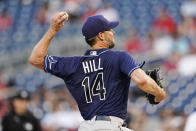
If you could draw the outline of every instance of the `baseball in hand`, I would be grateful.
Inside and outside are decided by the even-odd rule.
[[[66,21],[68,20],[69,16],[67,12],[65,12],[66,18],[67,18]]]
[[[63,17],[65,21],[67,21],[69,16],[67,12],[64,11],[59,13],[60,17]]]
[[[69,16],[68,15],[66,12],[60,12],[58,13],[54,16],[53,17],[51,21],[51,29],[57,32],[58,31],[63,27],[65,21],[67,21]]]

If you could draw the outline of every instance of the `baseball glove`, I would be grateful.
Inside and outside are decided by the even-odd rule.
[[[156,68],[152,70],[148,70],[147,69],[146,74],[149,75],[162,89],[163,87],[161,83],[161,79],[162,80],[159,75],[159,68]],[[147,93],[145,93],[146,96],[150,104],[151,104],[155,105],[161,103],[159,102],[155,102],[155,96],[151,94]]]

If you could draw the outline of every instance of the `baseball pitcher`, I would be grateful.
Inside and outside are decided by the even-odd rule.
[[[55,35],[63,26],[68,19],[68,14],[65,12],[59,12],[51,19],[51,24],[48,30],[39,42],[35,46],[28,61],[34,66],[63,79],[67,87],[77,103],[82,116],[84,120],[79,127],[79,131],[132,131],[122,125],[126,117],[128,96],[130,81],[131,78],[141,90],[152,95],[154,102],[158,103],[164,99],[166,95],[165,91],[148,75],[141,69],[141,65],[136,64],[136,63],[132,56],[126,52],[110,50],[115,44],[113,27],[114,28],[120,23],[117,21],[109,21],[101,15],[92,16],[87,19],[83,25],[82,32],[87,44],[91,47],[81,56],[65,57],[51,56],[47,54],[47,50],[52,39]]]

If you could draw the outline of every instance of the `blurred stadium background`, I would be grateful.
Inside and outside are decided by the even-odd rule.
[[[131,53],[138,62],[145,60],[147,63],[143,69],[151,69],[155,67],[160,67],[164,85],[167,92],[167,99],[157,106],[153,106],[147,103],[143,94],[137,89],[133,83],[130,86],[130,95],[127,121],[129,127],[138,131],[183,131],[187,116],[196,110],[196,29],[196,0],[100,0],[0,0],[0,95],[0,120],[9,108],[7,100],[11,95],[10,91],[16,88],[26,90],[31,94],[31,98],[29,102],[29,110],[39,119],[44,130],[49,131],[76,131],[82,119],[80,115],[73,99],[65,87],[63,81],[44,72],[34,68],[28,64],[28,58],[34,45],[37,43],[49,26],[50,19],[52,15],[59,11],[67,11],[70,16],[69,20],[53,40],[49,50],[49,54],[64,56],[81,55],[88,47],[83,38],[81,31],[82,24],[88,16],[96,14],[102,14],[110,20],[120,20],[120,25],[115,29],[116,49],[126,50]]]

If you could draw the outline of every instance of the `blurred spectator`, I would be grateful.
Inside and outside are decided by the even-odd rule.
[[[195,39],[196,33],[196,20],[195,22],[194,18],[190,17],[184,17],[182,22],[179,26],[179,33],[184,36],[188,38],[189,39],[191,48],[190,49],[190,53],[194,53],[196,50],[196,37]]]
[[[189,54],[190,50],[190,46],[189,42],[185,37],[180,35],[180,34],[176,29],[171,35],[172,37],[170,38],[172,38],[170,42],[171,42],[170,44],[170,48],[167,49],[170,50],[169,54],[166,55],[170,56],[166,58],[164,64],[165,68],[167,71],[172,70],[177,70],[178,64],[178,63],[183,56],[184,58],[184,56]]]
[[[49,6],[49,10],[53,13],[50,15],[55,15],[53,14],[59,11],[62,11],[66,8],[64,6],[65,2],[64,1],[66,0],[57,0],[59,1],[55,0],[48,0]]]
[[[180,75],[185,76],[192,76],[196,74],[196,67],[195,69],[196,65],[196,55],[187,55],[189,56],[184,56],[186,57],[181,58],[177,66],[178,71]]]
[[[80,0],[87,5],[88,5],[95,9],[99,9],[100,7],[103,3],[103,1],[101,0]]]
[[[179,54],[180,53],[175,52],[171,52],[173,53],[165,60],[163,64],[164,65],[163,69],[164,68],[166,72],[170,71],[174,70],[172,71],[177,71],[178,63],[180,61],[181,57]]]
[[[106,2],[107,3],[103,3],[102,8],[99,10],[98,10],[96,14],[98,14],[102,15],[107,19],[111,21],[114,21],[119,20],[119,16],[117,10],[116,9],[112,7],[110,3]]]
[[[54,94],[50,94],[50,97],[54,98],[50,101],[52,105],[52,109],[51,112],[47,112],[42,121],[42,123],[44,130],[49,131],[56,131],[61,129],[65,129],[69,131],[77,131],[77,129],[82,121],[83,120],[79,112],[76,104],[69,92],[68,92],[67,88],[65,88],[63,89],[57,90],[59,89],[54,90]],[[55,95],[56,94],[58,94],[59,95],[55,97],[51,97]]]
[[[174,54],[179,54],[180,58],[181,57],[188,54],[190,50],[190,45],[188,40],[183,36],[179,34],[178,30],[173,30],[173,32],[171,32],[171,35],[166,35],[159,37],[156,38],[153,45],[154,52],[160,56],[160,57],[164,57],[171,56]]]
[[[188,0],[190,1],[186,1],[183,5],[182,3],[181,9],[181,13],[183,17],[183,20],[179,27],[180,33],[181,33],[185,36],[186,36],[190,39],[191,47],[191,53],[195,53],[196,51],[196,37],[195,39],[196,31],[196,0]]]
[[[3,31],[9,31],[11,29],[13,21],[11,17],[8,13],[6,9],[4,9],[0,15],[0,32]]]
[[[42,108],[42,106],[44,99],[43,100],[44,95],[39,92],[41,91],[36,91],[36,92],[31,94],[31,99],[29,103],[29,109],[33,114],[36,118],[41,119],[43,118],[44,112]],[[42,90],[42,89],[43,88],[39,89]]]
[[[6,100],[5,102],[4,94],[6,89],[6,85],[2,80],[1,75],[1,71],[0,74],[0,120],[4,114],[7,110],[8,108]]]
[[[183,130],[184,128],[184,121],[185,121],[183,117],[181,116],[174,116],[170,118],[165,118],[167,119],[163,120],[162,125],[163,125],[161,129],[161,131],[185,131]]]
[[[129,34],[128,38],[127,36],[128,40],[126,42],[125,46],[125,50],[131,53],[138,53],[142,51],[143,51],[143,46],[141,42],[137,32],[134,30],[132,30]]]
[[[159,57],[164,58],[169,56],[170,54],[171,56],[173,45],[174,40],[171,34],[176,31],[176,25],[175,21],[169,14],[165,8],[161,7],[160,8],[158,11],[158,14],[154,21],[153,22],[152,29],[150,33],[151,34],[152,34],[154,40],[152,46],[153,51],[157,57]]]
[[[79,112],[78,111],[74,111],[68,110],[70,111],[57,111],[50,113],[46,114],[42,121],[43,128],[47,131],[56,131],[62,129],[70,131],[77,131],[78,128],[83,119],[82,118]]]
[[[181,9],[181,13],[183,17],[192,17],[196,18],[196,0],[188,0],[187,2],[186,0],[184,4],[182,4]]]
[[[168,12],[165,8],[161,7],[162,8],[159,8],[157,17],[155,19],[153,22],[152,29],[153,29],[153,33],[159,36],[159,35],[166,34],[171,34],[176,28],[176,23],[174,19],[170,16]]]
[[[153,46],[155,38],[155,37],[152,32],[148,32],[148,34],[144,37],[140,37],[140,40],[142,44],[141,47],[142,45],[142,50],[142,55],[141,55],[141,54],[137,54],[141,56],[144,55],[145,54],[147,54],[149,57],[150,55],[152,60],[154,58],[153,55],[154,55],[153,52]]]
[[[92,16],[96,14],[97,10],[97,8],[95,8],[90,4],[87,3],[86,7],[87,5],[87,8],[85,12],[81,18],[82,21],[84,21],[90,16]]]
[[[165,58],[169,56],[170,54],[171,56],[172,48],[172,44],[173,40],[171,36],[169,35],[165,35],[163,36],[157,37],[154,39],[153,46],[153,51],[157,57]]]
[[[173,110],[169,108],[164,108],[160,110],[159,109],[158,115],[150,117],[147,119],[146,126],[145,126],[143,131],[183,131],[184,127],[184,126],[186,119],[185,115],[181,114],[177,114],[176,111]]]
[[[129,122],[128,125],[127,125],[129,129],[133,129],[135,131],[143,131],[145,130],[148,119],[148,118],[145,112],[139,108],[133,105],[132,104],[132,108],[131,106],[129,111],[128,109]]]
[[[38,120],[27,110],[27,106],[29,97],[28,93],[25,91],[19,91],[21,92],[17,92],[17,93],[13,98],[12,96],[10,104],[11,108],[10,112],[3,117],[2,122],[2,131],[41,131],[41,128]]]
[[[187,38],[181,35],[180,34],[178,31],[179,30],[174,30],[171,35],[172,37],[172,52],[176,52],[178,53],[182,56],[184,56],[188,54],[190,50],[190,46],[189,41],[186,39]]]
[[[194,33],[196,28],[196,26],[194,22],[194,19],[191,17],[187,17],[183,18],[181,23],[180,24],[178,28],[179,28],[179,33],[185,36],[192,36],[192,33]]]
[[[196,123],[195,125],[196,119],[196,112],[192,112],[194,113],[190,114],[188,118],[187,119],[187,120],[184,131],[196,131]]]
[[[64,1],[65,0],[46,0],[46,1],[45,0],[43,1],[45,2],[39,1],[43,3],[41,5],[41,9],[43,12],[42,11],[45,20],[46,22],[44,23],[49,23],[50,21],[52,16],[56,14],[56,12],[59,12],[65,10]],[[38,12],[37,15],[39,16]]]
[[[94,1],[90,0],[81,0],[81,5],[82,5],[84,6],[80,8],[84,10],[80,10],[82,11],[82,15],[81,20],[83,22],[90,16],[92,16],[96,14],[98,9],[99,9],[102,4],[102,1],[100,0],[92,0]]]
[[[65,4],[65,9],[69,15],[69,17],[70,23],[78,21],[80,17],[80,0],[64,0]]]
[[[47,15],[49,10],[49,6],[48,2],[44,2],[40,8],[38,13],[37,11],[36,19],[37,23],[42,26],[46,24],[47,20]]]

